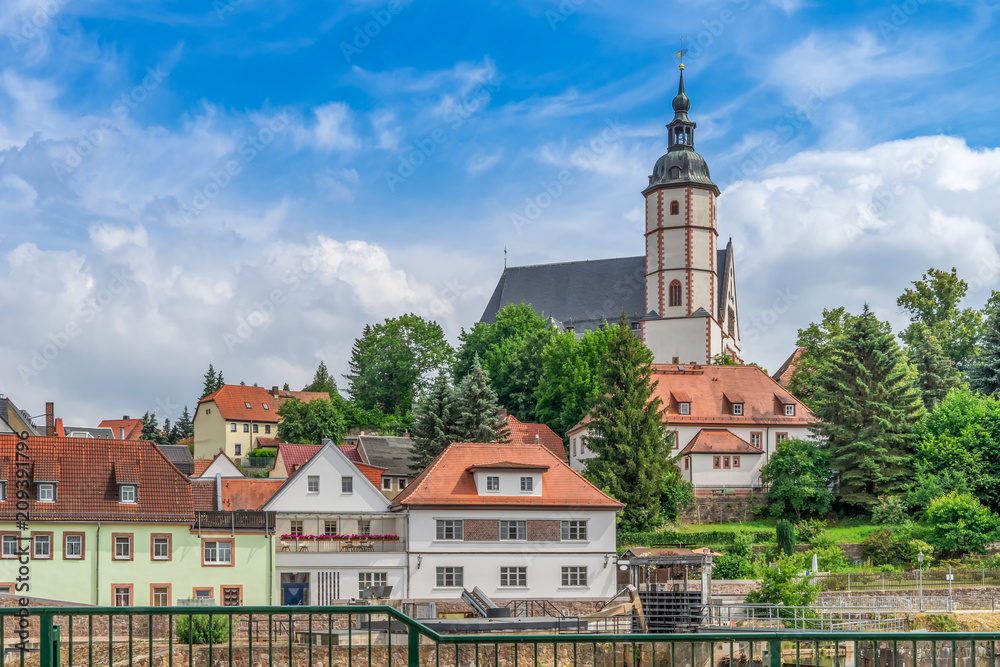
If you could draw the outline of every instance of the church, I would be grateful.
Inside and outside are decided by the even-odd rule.
[[[668,151],[656,161],[643,194],[645,202],[645,256],[505,268],[480,321],[492,323],[499,309],[508,304],[526,303],[564,328],[579,333],[617,320],[624,309],[633,329],[660,364],[709,364],[714,356],[726,354],[741,362],[733,247],[731,240],[721,249],[718,244],[717,201],[721,191],[711,179],[707,161],[693,149],[696,124],[688,118],[691,102],[685,92],[682,63],[678,91],[671,104],[675,115],[668,125]]]

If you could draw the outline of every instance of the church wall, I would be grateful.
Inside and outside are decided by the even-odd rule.
[[[660,227],[668,227],[684,225],[687,218],[687,201],[685,196],[684,189],[674,189],[662,188],[649,194],[646,199],[646,231],[650,232]],[[679,213],[675,215],[670,215],[670,203],[675,200],[679,203]]]
[[[706,326],[707,317],[686,317],[677,319],[651,320],[643,322],[645,344],[653,353],[655,363],[672,363],[674,357],[678,357],[679,363],[707,363],[706,352],[707,347]]]

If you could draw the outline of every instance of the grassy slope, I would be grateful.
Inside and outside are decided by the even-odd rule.
[[[701,524],[689,524],[680,526],[674,530],[681,533],[693,533],[716,530],[721,531],[734,530],[742,526],[754,530],[774,530],[774,522],[768,521],[750,521],[739,523]],[[855,543],[863,541],[864,537],[875,530],[876,526],[868,525],[859,526],[827,526],[828,533],[840,543]]]

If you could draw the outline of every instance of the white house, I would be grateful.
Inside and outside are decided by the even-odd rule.
[[[277,535],[275,561],[276,600],[284,604],[328,605],[340,600],[358,598],[363,590],[373,586],[392,586],[391,598],[406,598],[407,574],[405,515],[388,512],[389,502],[373,481],[334,444],[328,443],[314,456],[298,468],[264,506],[263,510],[276,512]]]
[[[694,485],[696,493],[711,494],[727,489],[736,493],[747,492],[760,484],[760,469],[774,452],[779,442],[788,439],[816,440],[812,429],[817,419],[808,408],[777,382],[756,366],[654,364],[653,380],[657,383],[654,393],[663,403],[671,435],[673,452],[682,454],[677,463],[686,479]],[[585,460],[595,457],[585,444],[589,426],[589,417],[568,431],[571,466],[578,471],[585,470]]]
[[[409,597],[413,599],[454,599],[477,586],[493,599],[607,598],[616,591],[616,554],[615,515],[623,505],[599,491],[543,445],[499,445],[495,443],[453,443],[395,498],[391,510],[409,513]]]

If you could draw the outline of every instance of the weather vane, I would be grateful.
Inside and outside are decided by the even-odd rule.
[[[680,60],[679,67],[680,71],[684,69],[683,56],[690,50],[686,48],[682,48],[675,53],[675,60]],[[683,36],[679,39],[683,42]]]

